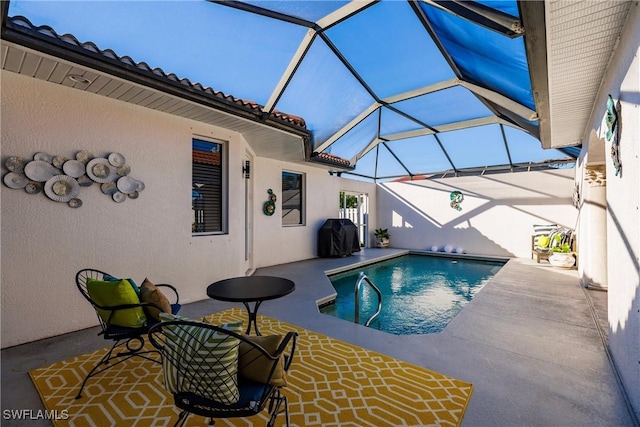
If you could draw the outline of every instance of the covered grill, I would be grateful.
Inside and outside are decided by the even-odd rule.
[[[318,232],[318,255],[321,257],[333,257],[348,256],[355,252],[360,251],[360,246],[358,234],[358,229],[352,221],[348,219],[327,219]]]

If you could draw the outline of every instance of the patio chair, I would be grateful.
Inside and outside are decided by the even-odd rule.
[[[140,290],[132,279],[122,280],[102,271],[93,269],[83,269],[78,271],[75,278],[76,284],[82,295],[94,308],[98,317],[101,330],[99,334],[106,340],[113,341],[113,345],[85,377],[75,399],[79,399],[85,386],[90,378],[135,356],[159,363],[158,357],[151,357],[152,353],[158,354],[157,349],[148,350],[144,349],[145,337],[151,326],[159,322],[158,313],[170,310],[174,315],[180,310],[179,297],[176,288],[168,284],[160,284],[154,285],[149,283],[151,287],[160,288],[170,291],[175,302],[171,303],[163,296],[163,303],[158,302],[158,292],[154,290],[153,297],[146,302],[141,302]]]
[[[531,239],[532,251],[532,259],[535,258],[539,264],[541,260],[548,260],[553,253],[553,248],[557,246],[561,246],[566,243],[570,246],[572,251],[575,251],[575,246],[574,231],[568,228],[559,226],[555,224],[551,224],[549,225],[534,225],[534,232]]]
[[[533,225],[533,233],[531,237],[531,243],[532,259],[536,259],[537,263],[540,263],[541,260],[547,260],[551,254],[550,248],[548,242],[548,238],[550,233],[557,229],[558,225],[556,224],[543,224],[541,225]],[[540,245],[541,238],[546,241],[547,245]]]
[[[149,340],[153,346],[160,350],[163,360],[164,387],[173,395],[175,405],[182,410],[174,426],[183,426],[191,413],[210,419],[212,425],[215,418],[233,418],[254,416],[267,409],[270,416],[267,426],[273,426],[279,413],[285,412],[285,425],[289,426],[288,399],[282,392],[286,384],[286,373],[289,369],[296,348],[297,332],[290,332],[285,335],[256,336],[240,335],[242,323],[217,326],[200,322],[180,319],[165,321],[152,327],[149,332]]]

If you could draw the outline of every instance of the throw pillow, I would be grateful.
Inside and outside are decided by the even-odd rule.
[[[228,405],[235,403],[240,399],[237,380],[238,354],[239,339],[208,328],[195,325],[171,325],[163,329],[168,338],[165,344],[163,363],[163,370],[165,386],[170,393],[191,392],[203,397]],[[224,329],[241,334],[242,322],[221,325]],[[160,313],[161,320],[185,320],[176,316]]]
[[[559,226],[556,224],[533,224],[533,237],[534,235],[533,243],[534,247],[540,247],[539,243],[539,239],[543,236],[549,236],[552,231]]]
[[[140,301],[148,303],[152,303],[160,307],[162,310],[151,306],[144,307],[148,316],[156,320],[160,320],[159,316],[160,312],[171,313],[171,304],[165,295],[151,282],[146,277],[140,287]]]
[[[109,307],[128,304],[139,304],[140,300],[134,289],[128,280],[110,281],[102,281],[90,278],[87,281],[87,290],[92,300],[97,304],[104,307]],[[117,310],[110,310],[97,308],[98,313],[105,323],[114,326],[137,328],[144,326],[146,319],[143,309],[139,307]]]
[[[267,383],[272,367],[276,364],[274,372],[268,384],[276,386],[286,386],[286,377],[284,369],[284,357],[282,356],[275,360],[271,360],[250,344],[241,341],[239,349],[239,374],[243,377],[261,383]],[[270,355],[274,355],[278,347],[281,343],[283,339],[283,335],[259,336],[249,336],[245,335],[245,338],[265,349]]]
[[[549,246],[550,240],[549,236],[543,235],[539,237],[537,242],[537,246],[541,248],[548,248]]]
[[[139,293],[139,287],[137,283],[131,278],[129,278],[125,279],[129,282],[136,292],[138,295]],[[104,274],[103,279],[105,281],[119,281],[122,279],[114,277],[108,274]]]

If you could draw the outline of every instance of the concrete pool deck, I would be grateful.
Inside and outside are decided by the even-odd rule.
[[[309,260],[258,269],[255,274],[284,276],[296,282],[296,290],[285,298],[264,302],[258,313],[270,316],[473,383],[474,391],[462,426],[639,426],[631,414],[606,350],[606,293],[581,288],[576,270],[557,270],[545,262],[539,264],[527,259],[511,259],[440,334],[395,336],[319,313],[316,304],[332,294],[333,289],[325,273],[351,265],[407,252],[394,249],[368,249],[348,257]],[[27,373],[31,369],[104,347],[105,341],[96,336],[97,327],[2,350],[2,409],[44,409]],[[185,305],[181,315],[196,317],[239,305],[208,300]],[[46,421],[34,421],[30,426],[49,425]],[[25,425],[11,422],[3,420],[3,425]]]

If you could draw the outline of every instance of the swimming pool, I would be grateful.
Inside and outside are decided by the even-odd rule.
[[[355,288],[360,272],[364,272],[367,276],[381,291],[383,300],[381,313],[368,327],[399,335],[437,333],[442,331],[447,325],[499,270],[505,262],[409,254],[334,275],[329,276],[337,294],[335,300],[319,308],[321,313],[337,317],[354,322]],[[360,290],[360,323],[364,324],[369,317],[375,313],[378,302],[376,293],[364,282]]]

